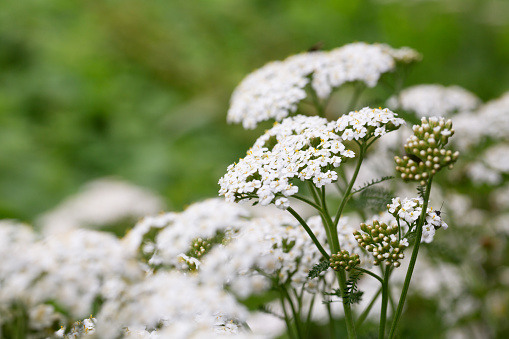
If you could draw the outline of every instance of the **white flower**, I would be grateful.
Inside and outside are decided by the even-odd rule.
[[[458,86],[453,86],[447,87],[440,85],[417,85],[403,90],[397,98],[393,97],[388,100],[388,105],[394,109],[402,109],[406,111],[415,112],[419,117],[432,116],[446,116],[458,112],[471,111],[477,108],[480,103],[480,99],[470,92]]]
[[[406,47],[399,49],[394,49],[386,45],[376,44],[372,45],[360,42],[346,45],[329,51],[311,52],[303,53],[289,57],[283,61],[270,62],[247,76],[242,81],[234,91],[231,98],[227,119],[230,122],[242,123],[244,128],[249,129],[255,128],[259,122],[270,119],[280,121],[296,111],[299,102],[308,96],[304,88],[311,78],[311,86],[320,99],[328,98],[333,89],[349,82],[359,81],[370,87],[375,86],[382,74],[393,70],[398,62],[408,62],[418,59],[418,53]]]
[[[278,198],[277,200],[276,198],[275,204],[279,209],[283,209],[283,210],[288,208],[289,206],[289,200],[286,198]]]

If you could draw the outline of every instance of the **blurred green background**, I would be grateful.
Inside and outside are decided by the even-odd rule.
[[[48,210],[89,180],[105,176],[115,176],[156,191],[165,198],[169,209],[178,209],[199,199],[217,195],[217,182],[228,165],[244,154],[263,129],[245,132],[240,125],[227,126],[226,115],[230,93],[245,75],[267,62],[303,51],[319,41],[324,41],[324,49],[331,49],[354,41],[383,42],[395,47],[409,46],[421,52],[424,58],[407,79],[406,85],[425,83],[457,84],[471,90],[485,100],[493,99],[509,89],[509,0],[382,1],[226,0],[115,1],[13,0],[0,2],[0,218],[15,218],[30,222],[42,212]]]

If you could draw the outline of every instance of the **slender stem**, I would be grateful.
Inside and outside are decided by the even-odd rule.
[[[372,272],[359,267],[355,267],[354,269],[360,271],[369,275],[373,277],[378,280],[382,285],[383,283],[383,279],[379,276],[376,274]]]
[[[321,212],[321,207],[309,200],[303,197],[297,195],[293,195],[292,198],[294,198],[304,202],[309,205],[316,209],[320,212]]]
[[[317,247],[321,254],[322,254],[328,261],[330,257],[329,255],[324,249],[310,228],[307,224],[297,212],[290,207],[288,207],[288,211],[295,217],[304,228],[305,230],[311,238],[313,242]]]
[[[324,108],[320,103],[319,99],[314,89],[311,87],[310,89],[312,100],[317,110],[318,115],[325,118],[325,112]]]
[[[326,308],[328,313],[329,319],[329,323],[330,337],[332,338],[336,338],[336,325],[333,317],[330,303],[326,303]]]
[[[297,313],[299,321],[301,321],[302,303],[304,290],[304,286],[302,286],[301,290],[301,294],[297,293],[296,289],[292,288],[292,290],[297,300],[297,304],[298,308],[297,309]]]
[[[312,312],[314,305],[316,294],[313,294],[310,304],[308,312],[306,319],[306,331],[305,329],[306,338],[309,337],[310,324]]]
[[[329,214],[327,210],[325,199],[325,191],[323,188],[322,193],[323,198],[321,202],[323,212],[322,216],[325,221],[324,226],[327,232],[328,241],[331,247],[332,253],[337,253],[341,250],[338,236],[337,227],[333,223],[332,219]],[[346,324],[348,337],[349,339],[356,338],[355,327],[353,320],[353,316],[350,303],[343,303]],[[336,271],[339,286],[341,293],[341,297],[343,297],[345,292],[346,286],[346,275],[344,270]]]
[[[426,216],[430,193],[431,191],[432,177],[430,177],[427,183],[422,210],[417,226],[415,242],[407,273],[405,279],[398,306],[394,315],[393,321],[389,335],[389,339],[394,338],[397,326],[400,318],[407,294],[415,265],[419,249],[422,236],[422,227],[424,223]]]
[[[363,159],[365,151],[365,148],[361,145],[359,157],[354,173],[347,188],[345,192],[345,194],[336,214],[336,216],[334,222],[334,228],[337,228],[337,226],[339,222],[340,217],[347,202],[349,198],[350,194],[360,169]]]
[[[316,204],[319,205],[320,205],[320,202],[319,197],[316,191],[316,187],[314,185],[311,181],[307,181],[307,184],[310,191],[314,199]]]
[[[295,324],[297,334],[297,338],[303,338],[301,328],[300,319],[299,314],[295,308],[294,304],[287,290],[283,285],[281,289],[289,303],[293,316]]]
[[[350,303],[343,303],[343,305],[347,330],[347,335],[349,339],[357,338],[356,333],[355,325],[353,320],[353,316]],[[342,270],[337,272],[337,275],[341,293],[342,298],[344,297],[346,286],[346,276],[345,271]]]
[[[316,204],[319,205],[319,209],[321,218],[322,220],[322,224],[326,233],[327,240],[330,245],[332,242],[333,236],[331,232],[330,221],[331,223],[330,218],[328,214],[324,213],[324,203],[323,205],[324,199],[320,200],[316,187],[309,181],[307,183],[310,191],[311,191]]]
[[[356,83],[355,86],[354,94],[347,108],[347,113],[353,110],[354,109],[357,102],[364,89],[364,87],[362,84],[358,83]]]
[[[381,293],[382,291],[382,287],[380,287],[380,288],[373,298],[372,299],[370,303],[359,317],[356,323],[356,328],[359,328],[362,324],[366,318],[376,301],[378,297]]]
[[[385,327],[387,319],[387,311],[388,299],[389,295],[388,286],[390,274],[390,267],[386,267],[385,271],[384,278],[382,285],[382,300],[380,320],[379,333],[379,339],[384,339],[385,335]]]
[[[285,321],[287,328],[288,334],[290,338],[295,338],[295,336],[293,332],[290,320],[287,313],[284,299],[284,295],[281,293],[280,292],[280,297],[281,305],[283,310]]]

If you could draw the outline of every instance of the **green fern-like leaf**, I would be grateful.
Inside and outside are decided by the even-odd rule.
[[[421,185],[420,184],[417,188],[418,194],[422,199],[424,199],[426,187]]]
[[[285,320],[284,316],[276,313],[268,306],[266,305],[260,305],[258,308],[259,311],[264,313],[272,315],[282,320]]]
[[[323,272],[330,268],[330,266],[329,261],[324,260],[317,264],[313,266],[313,268],[309,271],[308,276],[309,279],[312,279],[317,277]]]
[[[372,213],[377,213],[386,209],[387,204],[391,202],[392,197],[394,196],[392,191],[379,187],[371,187],[365,189],[360,193],[356,199],[350,200],[354,207],[358,210],[367,210]]]
[[[360,278],[363,273],[362,271],[356,271],[350,275],[350,277],[346,283],[346,286],[344,291],[343,302],[345,304],[352,304],[360,302],[363,292],[358,290],[357,284]]]
[[[390,180],[394,178],[394,176],[386,176],[378,179],[374,179],[370,182],[368,182],[364,183],[361,187],[357,188],[352,191],[351,195],[361,192],[370,187],[385,181]]]

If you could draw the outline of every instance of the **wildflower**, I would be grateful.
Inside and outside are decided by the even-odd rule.
[[[271,62],[250,74],[239,84],[232,95],[227,118],[228,122],[242,123],[244,128],[249,129],[255,128],[259,122],[271,119],[281,121],[290,114],[296,112],[299,102],[307,97],[306,86],[310,85],[320,99],[328,98],[333,89],[350,82],[360,82],[369,87],[374,87],[382,74],[393,71],[398,63],[408,63],[419,59],[418,53],[406,47],[399,49],[395,49],[385,45],[358,42],[346,45],[327,52],[308,52],[291,56],[284,60]]]
[[[439,116],[446,116],[458,112],[471,111],[477,108],[480,103],[480,99],[472,93],[458,86],[451,86],[447,87],[440,85],[418,85],[402,90],[398,97],[391,97],[388,101],[388,106],[394,109],[402,109],[409,112],[414,112],[417,116],[422,117],[434,115]]]
[[[351,112],[330,123],[325,118],[298,116],[287,118],[280,123],[276,124],[256,141],[254,145],[238,163],[229,166],[225,175],[219,181],[220,187],[219,194],[224,195],[227,201],[239,202],[245,199],[256,199],[261,206],[276,203],[279,208],[286,209],[290,204],[288,200],[280,200],[282,195],[286,198],[298,193],[298,188],[291,180],[311,181],[318,188],[337,181],[338,176],[334,169],[338,167],[347,159],[355,156],[354,152],[346,149],[341,141],[346,140],[367,141],[381,136],[380,127],[387,133],[397,129],[405,122],[389,109],[374,109],[366,107],[359,111]]]
[[[404,147],[407,154],[402,158],[395,156],[396,170],[401,173],[401,179],[408,181],[419,181],[423,186],[428,178],[434,175],[444,167],[452,168],[460,153],[444,149],[449,139],[454,133],[451,120],[446,121],[442,118],[431,117],[421,119],[421,125],[414,125],[413,129],[414,133],[407,141]],[[449,131],[443,135],[443,131]]]

